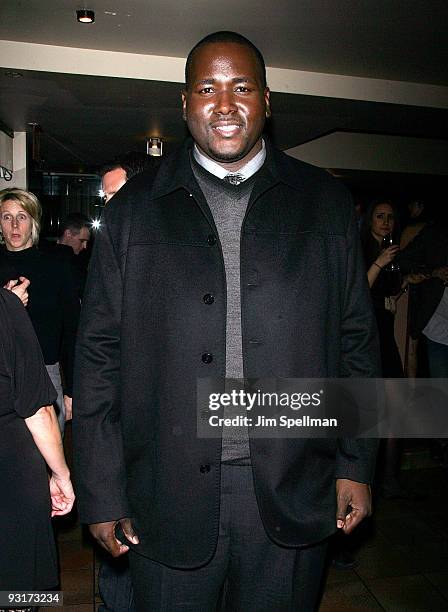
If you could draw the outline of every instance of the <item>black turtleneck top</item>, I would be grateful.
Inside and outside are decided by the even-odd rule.
[[[43,353],[45,364],[49,365],[58,362],[62,365],[64,393],[71,396],[72,392],[74,353],[77,329],[79,318],[80,304],[72,271],[70,265],[64,260],[40,251],[35,246],[19,251],[9,251],[2,247],[0,253],[0,287],[9,280],[24,276],[30,280],[29,299],[27,309]]]

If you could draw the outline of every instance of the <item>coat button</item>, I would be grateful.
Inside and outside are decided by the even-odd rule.
[[[207,243],[211,246],[215,245],[216,243],[216,236],[212,234],[209,234],[207,238]]]
[[[208,364],[212,362],[213,360],[213,355],[209,353],[205,353],[203,354],[202,355],[202,359],[203,363]]]
[[[203,296],[203,300],[205,304],[210,305],[214,303],[214,297],[212,294],[208,294],[208,293]]]
[[[208,464],[204,464],[200,466],[200,471],[202,474],[209,473],[211,469],[211,466]]]

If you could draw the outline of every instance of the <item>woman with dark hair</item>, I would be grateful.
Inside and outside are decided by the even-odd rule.
[[[0,591],[33,591],[54,589],[59,583],[56,549],[51,523],[51,517],[67,514],[73,507],[74,495],[69,472],[64,456],[60,432],[52,403],[57,395],[44,366],[41,352],[32,325],[20,300],[9,291],[0,288],[0,488],[2,499],[0,506]],[[20,602],[11,601],[11,606],[20,607]]]
[[[394,333],[395,302],[394,297],[401,289],[401,274],[395,260],[399,252],[398,241],[399,236],[397,211],[391,202],[383,199],[372,202],[365,212],[361,229],[361,240],[379,335],[383,378],[403,378],[403,368]],[[401,454],[400,440],[391,438],[384,441],[382,458],[381,493],[386,498],[408,497],[409,493],[403,489],[398,480]],[[394,390],[388,389],[388,402],[392,405],[398,398],[394,397]]]
[[[48,373],[58,393],[56,405],[59,411],[58,416],[61,432],[64,428],[64,422],[71,417],[71,406],[74,351],[77,327],[79,318],[80,305],[75,282],[71,268],[67,262],[40,251],[37,247],[42,212],[40,203],[33,193],[17,188],[10,188],[0,191],[0,240],[5,246],[0,248],[0,285],[17,291],[10,281],[22,280],[21,284],[30,282],[28,290],[29,296],[27,310],[39,341]],[[63,375],[62,382],[60,369]]]
[[[394,334],[394,303],[393,296],[399,292],[401,284],[401,277],[398,267],[393,263],[399,252],[398,239],[398,222],[396,210],[392,203],[386,200],[378,200],[371,203],[365,213],[361,228],[361,240],[368,278],[379,334],[383,377],[392,378],[403,377],[403,371],[400,357]]]

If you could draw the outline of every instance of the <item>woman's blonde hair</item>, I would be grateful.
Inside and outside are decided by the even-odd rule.
[[[32,233],[31,237],[34,246],[38,243],[41,226],[42,209],[39,201],[33,193],[17,188],[7,188],[0,191],[0,211],[4,202],[10,200],[18,202],[22,207],[31,217],[32,229]],[[1,241],[3,242],[3,237],[0,232]]]

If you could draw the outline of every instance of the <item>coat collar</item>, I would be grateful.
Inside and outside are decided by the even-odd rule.
[[[197,193],[199,188],[191,168],[190,156],[193,145],[192,138],[187,138],[181,147],[166,160],[161,166],[153,184],[152,199],[162,197],[182,188],[191,193]],[[268,138],[264,136],[266,147],[266,160],[257,176],[252,199],[279,183],[283,183],[295,189],[301,189],[303,185],[302,171],[307,165],[292,158],[272,146]]]

